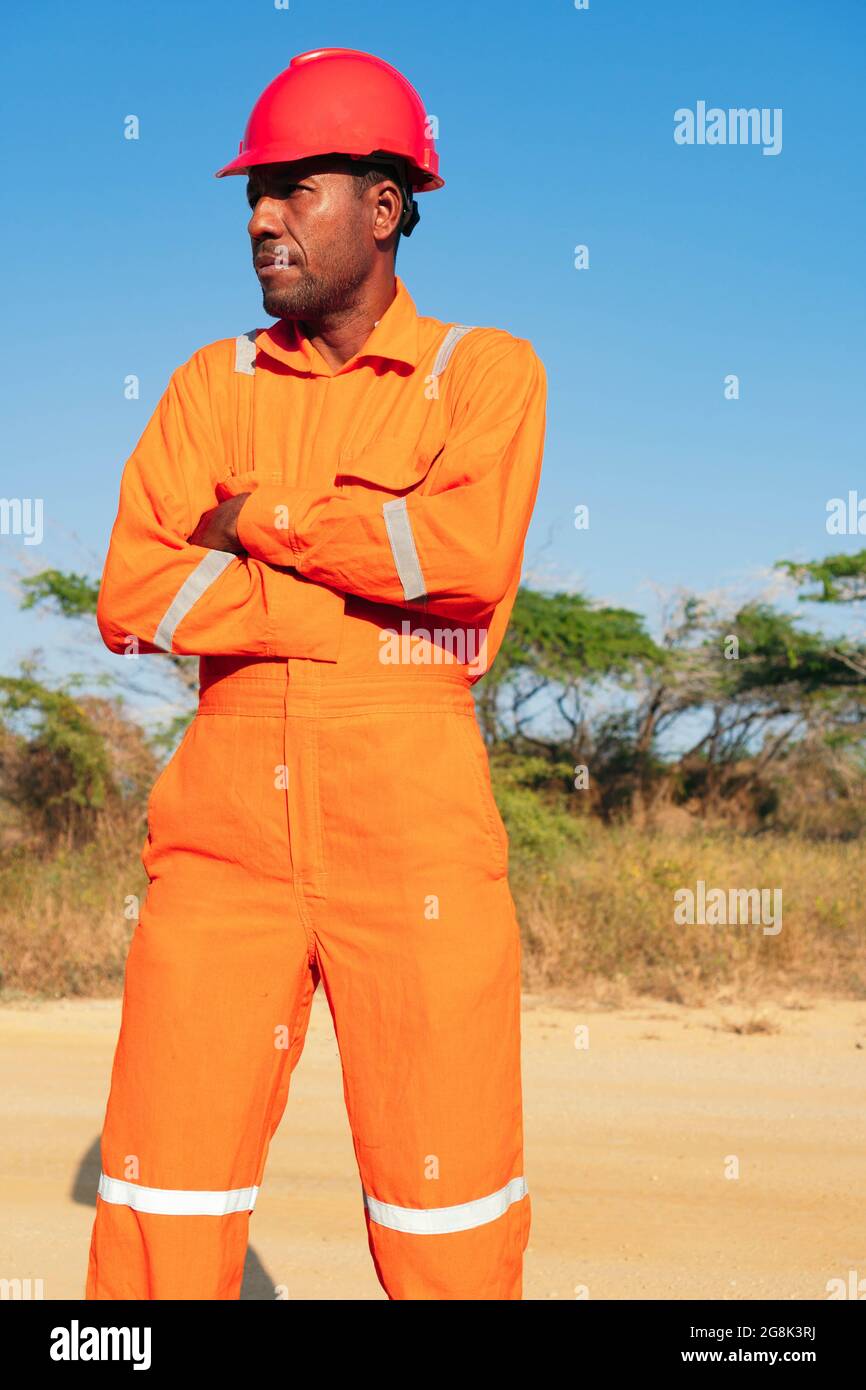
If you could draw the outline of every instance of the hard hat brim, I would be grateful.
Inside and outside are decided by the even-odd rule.
[[[216,178],[245,174],[252,168],[260,165],[293,162],[331,153],[345,154],[346,158],[375,159],[376,152],[342,151],[323,151],[298,153],[287,151],[285,145],[273,145],[241,152],[231,161],[215,173]],[[403,161],[409,174],[413,192],[433,191],[445,186],[445,181],[438,175],[419,168],[408,160],[405,155],[396,156]]]

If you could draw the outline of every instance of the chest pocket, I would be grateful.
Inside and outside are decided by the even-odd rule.
[[[426,442],[416,432],[401,434],[382,434],[371,444],[356,454],[341,456],[334,480],[338,487],[354,484],[360,484],[397,493],[414,487],[425,478],[435,457],[441,452],[442,444]]]
[[[411,431],[391,431],[381,434],[361,449],[351,449],[341,454],[335,478],[336,486],[343,487],[360,484],[397,494],[413,489],[423,482],[447,441],[444,414],[438,406],[440,379],[457,344],[463,336],[472,330],[469,325],[455,324],[448,329],[438,350],[429,375],[424,382],[425,395],[433,407],[427,420]]]

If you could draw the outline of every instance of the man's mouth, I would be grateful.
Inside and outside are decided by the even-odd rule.
[[[273,256],[266,255],[256,258],[254,265],[257,275],[270,275],[276,273],[283,272],[288,269],[295,267],[296,263],[292,260],[278,259]]]

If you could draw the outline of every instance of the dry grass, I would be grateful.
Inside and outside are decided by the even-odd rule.
[[[525,973],[530,988],[578,987],[613,1005],[639,993],[681,1004],[703,1004],[724,990],[741,1000],[765,992],[815,991],[854,998],[866,997],[866,860],[856,840],[843,843],[772,834],[748,835],[727,831],[682,836],[638,831],[632,828],[607,829],[593,822],[584,827],[583,844],[548,864],[518,863],[512,884],[523,929]],[[675,890],[694,887],[700,878],[710,887],[782,889],[782,928],[778,935],[765,935],[760,925],[684,926],[674,924]]]
[[[748,835],[725,831],[691,835],[607,828],[588,820],[581,825],[580,842],[546,854],[538,846],[512,854],[512,886],[523,931],[525,985],[535,991],[590,994],[599,1004],[615,1006],[642,995],[679,1004],[735,1003],[743,1012],[720,1027],[757,1034],[773,1028],[751,1002],[771,995],[787,1008],[804,1007],[799,997],[817,993],[866,998],[866,859],[856,841],[841,843],[774,834]],[[11,848],[0,861],[0,963],[3,997],[119,994],[125,958],[135,920],[125,915],[127,897],[144,894],[147,883],[139,862],[140,834],[127,843],[69,851],[40,861]],[[763,935],[760,926],[676,926],[673,918],[675,889],[694,886],[700,877],[708,886],[783,889],[783,926],[778,936]]]
[[[748,1018],[739,1020],[729,1019],[724,1019],[718,1024],[719,1031],[728,1032],[743,1036],[756,1035],[771,1035],[780,1033],[780,1024],[761,1015],[752,1015]]]
[[[136,921],[124,914],[135,911],[129,897],[143,898],[147,881],[138,859],[139,845],[111,849],[94,844],[82,850],[61,852],[42,860],[20,852],[0,860],[0,991],[6,1000],[28,996],[54,998],[73,996],[109,996],[121,993],[126,953]]]

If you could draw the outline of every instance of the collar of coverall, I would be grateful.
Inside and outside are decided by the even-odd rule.
[[[416,366],[419,359],[418,317],[414,302],[400,277],[395,274],[396,295],[358,352],[335,372],[299,330],[297,322],[281,320],[258,333],[256,339],[256,348],[295,370],[315,375],[334,376],[353,369],[362,360],[372,357]]]

